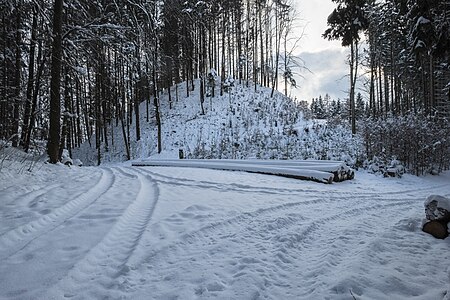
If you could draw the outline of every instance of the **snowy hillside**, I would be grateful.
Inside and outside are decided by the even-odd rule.
[[[361,155],[358,139],[353,139],[349,131],[341,127],[329,128],[322,123],[304,120],[300,109],[296,103],[279,92],[275,93],[273,98],[270,97],[271,89],[258,87],[258,91],[254,92],[254,87],[247,87],[237,84],[222,96],[216,91],[216,97],[207,97],[204,104],[205,114],[201,115],[200,98],[198,92],[199,82],[187,98],[185,84],[180,84],[178,90],[178,101],[175,101],[175,93],[172,87],[172,108],[170,109],[167,90],[161,97],[162,141],[163,153],[158,157],[177,158],[181,148],[187,158],[225,158],[234,159],[251,158],[274,159],[331,159],[347,161],[351,166]],[[130,130],[132,158],[139,159],[157,155],[157,134],[155,121],[153,115],[149,122],[146,121],[146,103],[142,103],[140,108],[141,114],[141,141],[135,142],[135,128],[133,123]],[[102,152],[104,162],[123,161],[125,149],[121,129],[117,127],[111,130],[114,134],[114,145],[110,147],[109,152]],[[96,150],[86,142],[81,149],[75,149],[73,157],[81,159],[85,164],[96,164]],[[154,107],[150,105],[151,115]]]
[[[450,172],[438,176],[392,178],[388,179],[358,171],[354,180],[329,185],[265,175],[191,168],[157,167],[132,167],[128,164],[111,164],[100,167],[75,167],[37,163],[31,172],[25,171],[29,162],[21,163],[5,159],[0,174],[0,299],[285,299],[289,300],[310,299],[387,299],[448,300],[450,295],[450,257],[448,253],[450,239],[438,240],[421,231],[425,199],[432,193],[450,197]]]

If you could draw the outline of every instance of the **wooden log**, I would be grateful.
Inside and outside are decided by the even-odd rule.
[[[214,166],[219,164],[225,168],[233,166],[239,166],[239,168],[271,168],[297,170],[310,170],[324,172],[333,174],[333,181],[338,182],[354,179],[354,170],[350,168],[342,161],[330,161],[308,160],[243,160],[221,159],[190,159],[185,161],[194,164],[200,164],[203,166],[207,164]],[[178,160],[164,159],[162,160],[158,160],[158,162],[163,162],[168,164],[172,164]],[[148,160],[142,162],[138,164],[152,163],[155,160]]]
[[[447,227],[447,223],[444,223],[440,221],[434,220],[433,220],[424,224],[423,228],[422,230],[427,233],[431,234],[434,237],[438,239],[444,239],[448,237],[449,235]]]
[[[286,167],[269,166],[267,165],[248,164],[224,163],[215,161],[201,160],[148,160],[146,161],[138,162],[131,164],[134,166],[149,166],[172,167],[181,167],[202,168],[219,170],[240,171],[262,174],[279,176],[284,177],[312,181],[329,184],[333,182],[334,175],[332,173],[310,169],[297,169]]]

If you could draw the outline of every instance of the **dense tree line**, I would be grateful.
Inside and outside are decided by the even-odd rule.
[[[413,1],[394,1],[390,0],[371,3],[366,12],[368,22],[366,30],[369,47],[365,64],[369,69],[369,114],[371,118],[365,121],[361,126],[366,148],[367,156],[388,160],[397,158],[410,171],[418,175],[430,172],[438,173],[449,168],[450,148],[450,92],[450,3],[446,1],[417,0]]]
[[[385,0],[381,1],[367,0],[332,0],[337,4],[337,8],[331,13],[328,19],[329,27],[324,34],[325,38],[342,40],[342,46],[349,46],[350,85],[349,94],[352,115],[355,115],[355,88],[359,65],[363,64],[369,71],[367,82],[371,115],[375,117],[386,117],[390,114],[401,115],[421,112],[425,116],[437,115],[442,118],[450,116],[450,63],[450,5],[448,1],[423,0]],[[368,48],[366,53],[362,53],[360,40],[364,37]],[[352,130],[356,132],[355,122],[356,118],[352,118]]]
[[[368,102],[364,100],[361,93],[357,93],[355,97],[355,117],[358,130],[355,136],[362,144],[359,155],[355,159],[354,166],[366,168],[371,171],[389,176],[400,175],[406,171],[418,175],[422,175],[428,173],[437,174],[450,168],[450,124],[440,115],[427,115],[425,110],[411,111],[396,115],[390,112],[385,116],[373,116],[373,111]],[[326,120],[327,127],[338,127],[342,125],[347,126],[351,123],[351,108],[348,100],[333,99],[327,94],[323,97],[321,96],[312,99],[306,115],[318,120]]]
[[[365,155],[368,161],[372,164],[376,164],[378,170],[385,174],[389,171],[390,165],[394,162],[403,166],[409,172],[418,175],[422,175],[427,173],[436,174],[449,169],[450,165],[450,143],[449,139],[450,127],[442,125],[437,116],[435,117],[427,117],[420,113],[416,114],[410,113],[400,116],[395,116],[391,115],[386,118],[382,119],[370,117],[360,124],[361,132],[364,141]]]
[[[160,104],[161,91],[167,91],[169,104],[179,99],[179,85],[183,83],[188,97],[194,88],[199,90],[198,111],[205,115],[204,100],[225,93],[233,80],[256,89],[260,86],[282,91],[287,95],[289,86],[295,84],[292,68],[296,63],[292,51],[297,43],[291,40],[296,13],[290,0],[219,0],[205,1],[183,0],[150,1],[144,0],[60,0],[48,1],[26,0],[0,0],[0,81],[0,138],[27,151],[34,149],[39,141],[46,141],[50,162],[58,162],[64,149],[72,150],[86,141],[98,150],[97,160],[115,144],[113,132],[119,131],[123,139],[127,158],[132,157],[131,136],[140,139],[141,115],[146,115],[145,120],[158,128],[158,151],[162,150]],[[448,1],[418,0],[331,0],[338,5],[328,18],[329,27],[324,34],[324,38],[341,40],[343,46],[349,46],[350,87],[348,100],[314,99],[311,104],[312,116],[336,121],[349,119],[354,134],[359,127],[366,139],[366,145],[379,145],[366,148],[368,157],[377,155],[385,148],[374,140],[392,131],[383,129],[380,134],[365,134],[371,129],[362,123],[370,116],[370,124],[379,128],[390,118],[411,118],[415,116],[433,124],[430,134],[439,131],[439,145],[448,156],[449,142],[444,138],[450,134],[448,119],[450,112],[450,46],[450,17]],[[357,91],[357,81],[363,75],[362,66],[368,71],[363,77],[367,79],[367,105]]]
[[[317,119],[326,119],[329,124],[336,124],[345,123],[345,121],[351,122],[351,110],[350,101],[348,98],[343,100],[339,99],[332,99],[329,94],[325,94],[324,98],[321,95],[317,98],[313,98],[309,106],[310,114],[312,118]],[[370,112],[369,107],[360,92],[358,92],[355,97],[355,117],[356,121],[363,122],[365,118],[369,116]]]
[[[357,125],[364,141],[367,159],[382,160],[387,165],[390,160],[399,160],[411,171],[417,174],[422,174],[427,172],[438,173],[450,167],[450,142],[448,138],[450,131],[450,7],[449,1],[424,0],[333,0],[337,6],[328,19],[329,28],[323,33],[325,38],[342,40],[342,45],[351,48],[348,61],[350,68],[349,108],[353,135],[357,130]],[[368,94],[364,121],[358,123],[362,110],[358,109],[355,97],[358,69],[362,64],[368,71],[365,75]],[[363,53],[361,45],[363,37],[367,49]]]
[[[156,1],[134,0],[57,0],[53,2],[32,0],[1,0],[0,20],[2,27],[0,37],[1,52],[0,57],[0,139],[11,141],[13,146],[22,146],[26,152],[35,146],[34,141],[48,140],[47,148],[51,163],[58,161],[63,149],[72,149],[87,141],[98,149],[98,164],[101,160],[100,149],[107,150],[114,141],[110,132],[120,130],[125,141],[127,155],[130,159],[130,124],[135,123],[136,139],[140,140],[140,104],[146,101],[146,120],[160,127],[159,96],[162,90],[169,91],[169,102],[178,100],[178,85],[185,81],[187,94],[194,89],[194,79],[200,78],[199,110],[203,114],[205,97],[224,92],[226,78],[231,77],[247,85],[263,85],[277,91],[279,82],[287,82],[284,88],[287,95],[288,84],[294,84],[291,67],[295,63],[291,49],[296,46],[290,41],[295,13],[290,0],[244,0],[184,1],[178,0]],[[161,152],[161,136],[159,135],[158,147]]]
[[[427,115],[450,116],[450,96],[449,92],[450,74],[450,5],[447,1],[404,1],[387,1],[375,4],[372,12],[368,14],[369,21],[368,36],[370,47],[368,62],[370,69],[370,107],[373,115],[388,114],[401,115],[411,111],[417,112],[422,111]]]

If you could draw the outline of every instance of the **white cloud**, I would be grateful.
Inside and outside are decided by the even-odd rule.
[[[305,52],[315,52],[331,48],[334,49],[341,48],[341,45],[339,41],[329,41],[323,38],[322,35],[327,28],[327,19],[328,17],[336,6],[331,0],[311,0],[307,1],[293,0],[294,6],[298,14],[300,27],[305,28],[305,35],[302,39],[299,51]]]
[[[301,72],[302,78],[296,78],[299,87],[291,93],[297,97],[297,99],[310,101],[311,99],[327,93],[333,98],[337,99],[338,98],[345,99],[348,88],[348,67],[346,64],[346,50],[342,48],[338,49],[329,49],[313,52],[303,52],[298,55],[305,61],[306,66],[311,72],[305,70]]]
[[[339,41],[329,41],[321,37],[327,27],[327,18],[336,6],[331,0],[321,0],[307,1],[293,0],[296,9],[300,19],[299,26],[305,28],[305,36],[303,36],[297,54],[304,62],[306,66],[312,73],[305,71],[300,72],[303,78],[296,78],[299,88],[291,93],[299,99],[310,101],[311,99],[327,93],[333,98],[338,98],[345,99],[348,88],[348,79],[346,76],[348,72],[348,67],[346,61],[347,50],[342,47]]]

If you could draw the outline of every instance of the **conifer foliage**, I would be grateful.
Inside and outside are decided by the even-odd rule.
[[[416,113],[423,110],[425,116],[437,115],[441,118],[448,118],[450,114],[450,49],[449,45],[450,37],[450,4],[446,1],[413,0],[415,1],[397,0],[378,1],[372,0],[332,0],[338,5],[328,18],[328,28],[323,35],[325,38],[341,40],[343,46],[349,46],[351,50],[349,59],[350,71],[350,91],[349,96],[352,107],[352,115],[355,115],[355,91],[356,75],[361,64],[368,69],[367,83],[369,98],[369,105],[372,116],[386,116],[390,113],[397,115],[405,115],[412,111]],[[363,33],[366,37],[368,48],[366,52],[359,51],[360,46],[358,42],[361,38]],[[356,128],[352,122],[352,128],[355,133]]]
[[[349,46],[350,85],[349,92],[351,122],[353,134],[358,130],[365,142],[366,155],[370,160],[383,161],[400,160],[412,173],[421,174],[428,172],[437,173],[449,167],[450,145],[448,139],[450,135],[450,46],[450,5],[448,1],[411,0],[388,0],[384,1],[366,0],[333,0],[337,6],[328,19],[328,27],[323,36],[329,39],[339,39],[343,46]],[[366,106],[360,95],[355,96],[355,86],[361,65],[367,71],[364,75],[368,101]],[[362,52],[358,43],[364,33],[367,50]]]

